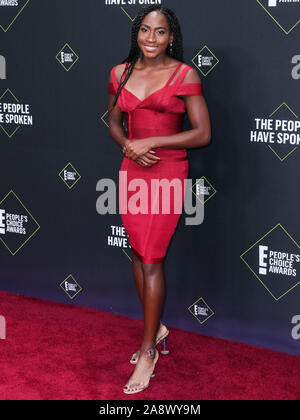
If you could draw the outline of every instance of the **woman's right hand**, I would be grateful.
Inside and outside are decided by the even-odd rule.
[[[141,166],[144,167],[151,167],[162,159],[158,158],[160,157],[155,156],[155,151],[151,150],[150,151],[141,156],[140,156],[134,161],[137,163]]]

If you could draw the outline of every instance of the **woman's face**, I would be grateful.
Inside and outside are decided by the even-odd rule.
[[[154,58],[160,55],[165,53],[169,43],[173,42],[173,35],[170,31],[169,25],[167,20],[165,16],[161,13],[157,11],[153,11],[145,16],[141,24],[140,29],[138,35],[138,44],[144,56],[151,58]]]

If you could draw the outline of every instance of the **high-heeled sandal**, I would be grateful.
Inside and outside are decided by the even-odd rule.
[[[168,342],[167,338],[169,334],[169,331],[166,326],[166,331],[158,338],[157,338],[155,346],[156,346],[159,344],[161,344],[160,351],[161,354],[165,355],[169,354],[169,349]],[[133,353],[132,358],[131,356],[130,363],[132,364],[136,364],[138,360],[140,350],[136,351],[138,352]]]
[[[130,381],[127,383],[123,389],[123,392],[127,394],[132,394],[140,392],[147,388],[148,388],[150,381],[151,378],[155,377],[154,370],[159,357],[159,353],[157,349],[155,348],[151,348],[147,350],[147,354],[151,357],[155,354],[154,360],[153,369],[149,378],[147,382],[142,382],[136,383],[138,382],[129,383]]]

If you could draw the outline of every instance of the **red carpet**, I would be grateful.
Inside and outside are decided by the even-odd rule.
[[[142,392],[131,396],[123,394],[122,387],[129,377],[133,367],[128,361],[133,351],[139,347],[142,330],[142,322],[140,321],[74,305],[61,304],[4,292],[0,292],[0,314],[6,318],[6,339],[0,339],[0,360],[1,364],[0,387],[0,399],[5,400],[54,400],[58,399],[67,400],[114,400],[118,399],[131,400],[164,400],[183,399],[188,400],[261,399],[300,400],[300,357],[286,354],[170,328],[170,355],[161,356],[156,366],[156,377],[151,380],[149,388]]]

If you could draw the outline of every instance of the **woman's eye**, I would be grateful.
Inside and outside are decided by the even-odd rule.
[[[164,35],[165,33],[165,31],[161,30],[159,31],[158,32],[159,35]],[[142,29],[141,27],[141,30],[142,32],[146,32],[147,30],[147,29],[143,27]]]

